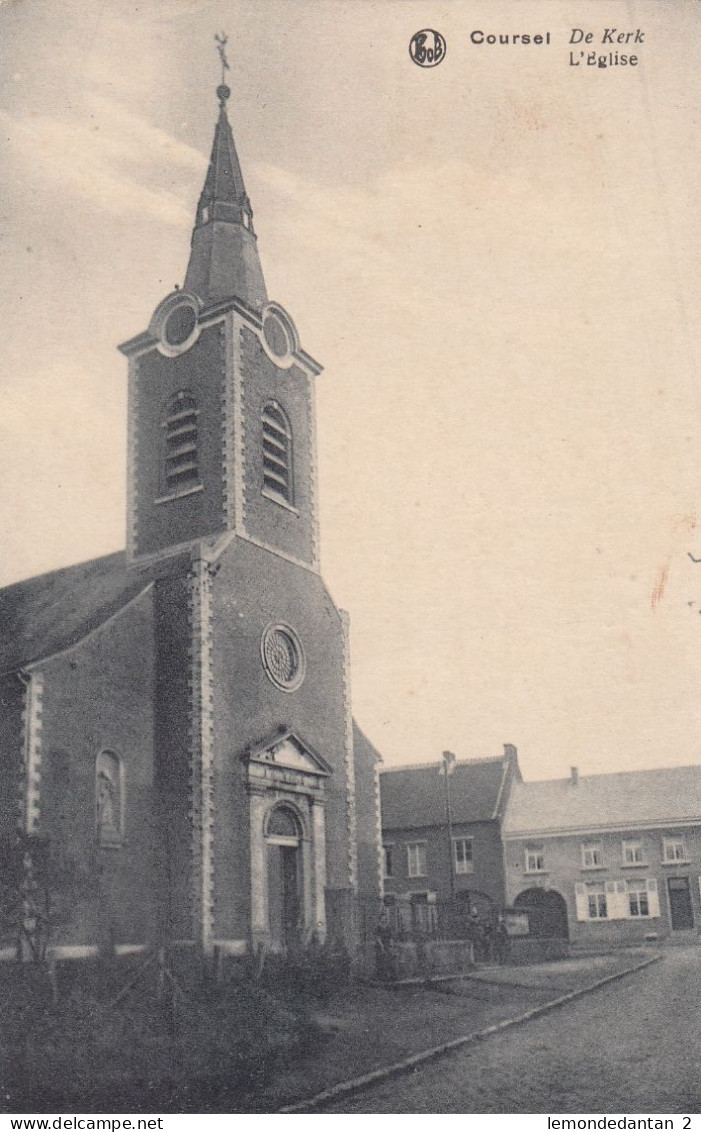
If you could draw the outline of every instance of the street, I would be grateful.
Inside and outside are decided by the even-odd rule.
[[[451,1055],[433,1061],[409,1074],[394,1077],[367,1091],[339,1102],[325,1111],[344,1113],[468,1114],[473,1113],[619,1113],[626,1114],[671,1113],[698,1114],[701,1095],[699,1061],[701,1037],[701,947],[667,948],[662,961],[534,1020]]]

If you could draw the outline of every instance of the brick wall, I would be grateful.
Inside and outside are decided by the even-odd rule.
[[[212,590],[215,782],[215,889],[218,895],[215,920],[215,936],[238,939],[248,931],[250,877],[248,808],[242,752],[272,736],[281,727],[290,727],[331,765],[333,772],[325,782],[325,802],[328,887],[348,886],[348,840],[344,735],[342,627],[340,617],[318,576],[238,538],[222,555]],[[306,656],[306,678],[298,690],[289,694],[272,685],[261,662],[261,636],[269,623],[286,623],[298,634]]]
[[[190,756],[188,719],[190,627],[188,609],[187,566],[179,574],[157,580],[155,588],[156,669],[155,680],[155,773],[156,791],[154,803],[159,832],[158,847],[159,891],[162,897],[160,908],[163,931],[175,939],[193,939],[192,900],[190,801]]]
[[[506,867],[509,902],[513,902],[519,894],[533,887],[553,889],[566,899],[570,939],[585,945],[642,942],[650,932],[665,937],[672,933],[668,883],[669,878],[688,878],[694,927],[701,928],[701,904],[699,888],[701,873],[701,825],[690,828],[667,827],[653,830],[611,831],[599,834],[509,839],[506,843]],[[641,880],[655,880],[659,902],[659,916],[633,916],[579,920],[576,899],[576,885],[597,884],[622,885]],[[666,835],[683,837],[689,863],[664,864],[663,859],[663,839]],[[629,840],[639,841],[643,865],[623,866],[622,843]],[[600,845],[603,867],[583,868],[582,847],[583,843]],[[528,874],[525,867],[527,848],[543,849],[545,868],[541,873]],[[612,906],[609,892],[608,908],[619,908],[619,903]],[[623,897],[622,889],[614,898]]]
[[[19,811],[18,804],[18,794],[22,761],[22,723],[23,687],[18,676],[14,674],[9,674],[0,678],[0,838],[13,837],[16,831]]]
[[[451,897],[450,869],[451,853],[449,846],[447,825],[436,827],[397,830],[383,829],[383,843],[393,845],[394,877],[385,879],[385,894],[428,891],[437,892],[439,901]],[[483,893],[499,907],[504,903],[505,891],[502,848],[498,823],[492,821],[465,823],[453,821],[453,838],[472,837],[473,861],[472,871],[464,874],[454,874],[455,892],[468,891]],[[426,877],[409,877],[408,872],[407,845],[414,842],[426,842]]]
[[[224,393],[226,370],[224,322],[203,330],[197,342],[185,353],[174,358],[163,357],[155,348],[135,360],[137,388],[135,396],[136,418],[134,423],[136,480],[135,495],[138,554],[148,554],[170,545],[177,545],[224,529],[223,467],[224,453],[222,436]],[[187,390],[196,398],[198,410],[198,463],[203,491],[161,503],[154,502],[168,492],[162,479],[164,463],[164,431],[161,426],[170,400],[175,393]]]
[[[378,820],[377,809],[378,801],[375,774],[378,762],[378,754],[372,745],[358,728],[354,726],[354,748],[356,791],[358,857],[358,887],[360,893],[380,899],[380,859],[378,839]]]
[[[63,927],[55,942],[70,944],[104,942],[111,936],[117,943],[142,943],[153,934],[154,834],[152,815],[153,753],[153,691],[154,675],[152,597],[148,591],[70,652],[42,664],[44,687],[42,707],[40,816],[37,830],[59,845],[67,857],[82,861],[96,892],[82,890],[70,923]],[[123,762],[125,789],[124,838],[119,848],[99,848],[96,831],[95,761],[99,751],[113,750]]]
[[[313,562],[313,439],[311,431],[310,379],[296,366],[282,371],[267,357],[256,335],[245,326],[241,332],[241,379],[243,383],[245,523],[247,532],[253,537],[306,563]],[[263,481],[262,414],[265,403],[276,400],[288,416],[292,432],[292,452],[295,513],[260,494]]]

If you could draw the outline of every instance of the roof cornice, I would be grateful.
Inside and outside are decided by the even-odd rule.
[[[585,826],[531,828],[516,830],[505,830],[502,826],[504,841],[529,839],[580,836],[589,836],[594,833],[622,833],[669,828],[701,826],[701,815],[696,816],[673,817],[651,820],[610,823],[592,823]]]
[[[411,824],[396,825],[387,823],[383,820],[382,826],[383,832],[392,832],[393,834],[410,833],[417,830],[422,831],[434,829],[445,829],[446,825],[445,820],[426,823],[422,822]],[[452,826],[454,830],[458,828],[499,824],[499,819],[491,817],[477,818],[462,818],[458,815],[452,817]]]
[[[444,764],[442,760],[427,762],[384,766],[380,773],[384,775],[389,773],[402,771],[426,769],[434,769],[439,772],[443,773]],[[457,773],[458,769],[463,769],[478,765],[502,763],[503,756],[488,757],[473,759],[456,760],[454,764],[453,774]]]
[[[206,327],[220,320],[227,314],[233,311],[243,319],[259,334],[262,328],[261,316],[237,298],[231,297],[224,300],[219,300],[203,308],[198,319],[201,326]],[[148,331],[144,331],[117,346],[118,350],[128,357],[144,353],[158,346],[158,339]],[[317,376],[323,372],[323,366],[306,351],[300,347],[292,355],[294,360],[313,376]]]

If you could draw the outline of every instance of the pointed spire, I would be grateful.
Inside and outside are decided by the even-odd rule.
[[[197,295],[205,305],[226,298],[235,297],[259,312],[268,300],[258,253],[251,206],[245,187],[226,107],[231,91],[223,81],[217,89],[220,109],[208,171],[198,205],[190,258],[185,280],[185,290]],[[222,64],[222,81],[228,65],[224,51],[226,37],[216,37]]]

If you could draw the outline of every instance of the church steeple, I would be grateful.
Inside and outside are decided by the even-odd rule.
[[[151,316],[147,331],[120,347],[130,360],[129,560],[136,565],[151,557],[177,554],[203,540],[233,535],[318,572],[318,546],[313,379],[322,369],[302,348],[294,323],[279,303],[269,303],[259,260],[251,211],[227,114],[228,86],[222,81],[218,89],[219,113],[210,162],[198,206],[185,284],[162,299]]]
[[[198,205],[190,258],[185,280],[185,290],[197,296],[205,306],[223,299],[236,298],[258,313],[266,303],[267,296],[253,225],[253,214],[246,190],[225,105],[230,96],[230,89],[223,81],[217,89],[220,109],[208,171]],[[223,68],[228,66],[220,43]]]

